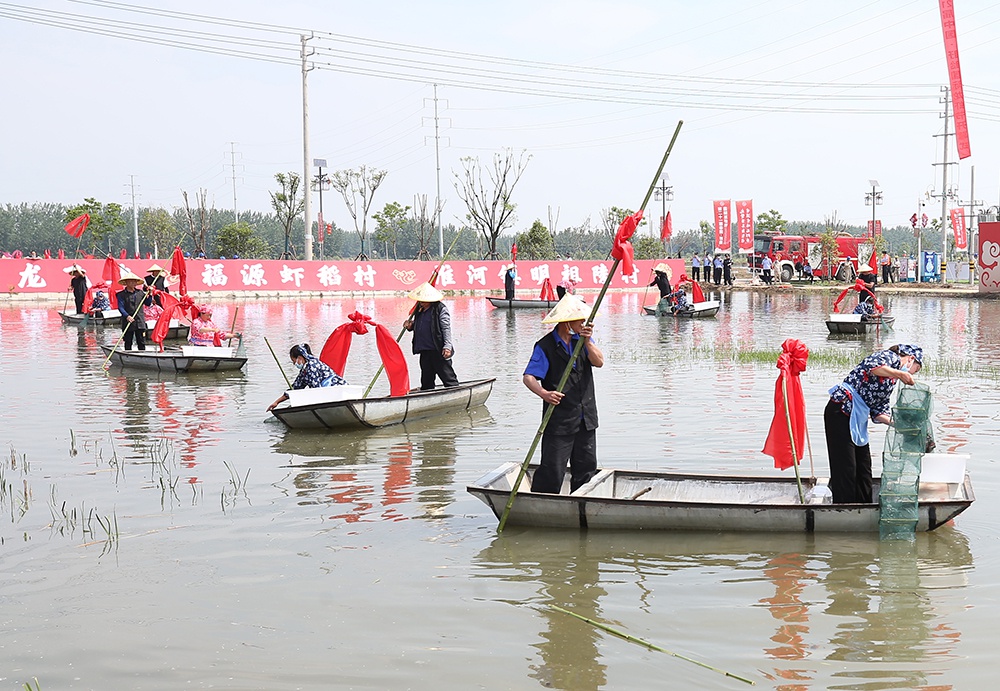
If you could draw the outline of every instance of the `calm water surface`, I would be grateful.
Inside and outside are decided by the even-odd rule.
[[[545,332],[539,311],[495,312],[482,297],[449,299],[454,323],[459,378],[497,377],[488,405],[469,414],[364,433],[329,435],[286,431],[263,411],[285,386],[262,337],[267,336],[284,361],[290,343],[306,340],[316,347],[356,308],[397,330],[410,303],[396,298],[219,303],[214,318],[245,333],[250,359],[245,372],[221,377],[102,372],[98,343],[114,341],[118,331],[63,327],[51,304],[0,307],[0,441],[4,445],[0,479],[0,625],[0,688],[19,689],[36,677],[42,689],[314,689],[745,688],[740,682],[611,636],[550,608],[560,606],[774,689],[966,689],[993,686],[999,573],[996,445],[1000,440],[996,364],[1000,359],[1000,303],[928,296],[888,297],[897,331],[864,338],[830,337],[823,323],[832,295],[733,293],[716,320],[680,321],[639,316],[643,293],[609,294],[596,327],[608,364],[596,374],[601,424],[597,439],[603,466],[773,475],[772,460],[760,453],[771,416],[774,363],[735,365],[736,350],[777,349],[786,337],[800,338],[815,352],[804,380],[817,474],[827,474],[821,415],[827,389],[847,372],[829,358],[840,352],[853,359],[898,341],[922,344],[928,364],[920,375],[935,391],[935,428],[941,449],[968,454],[978,500],[956,523],[905,544],[861,536],[582,533],[509,528],[498,538],[495,518],[464,486],[506,460],[522,461],[539,421],[541,405],[519,382],[533,342]],[[373,337],[356,337],[345,376],[365,384],[378,365]]]

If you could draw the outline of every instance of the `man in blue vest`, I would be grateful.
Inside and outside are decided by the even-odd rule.
[[[531,492],[560,493],[568,464],[571,472],[570,491],[574,491],[592,478],[597,471],[596,432],[598,417],[592,369],[604,365],[604,355],[592,340],[593,327],[585,324],[590,311],[581,298],[567,293],[542,321],[557,326],[537,342],[523,376],[523,382],[527,388],[544,401],[543,414],[549,404],[555,407],[544,431],[541,443],[541,465],[532,476]],[[583,344],[563,391],[555,391],[580,338]]]

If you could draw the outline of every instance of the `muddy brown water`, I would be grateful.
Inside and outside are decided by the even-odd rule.
[[[978,501],[953,524],[909,542],[879,542],[876,536],[579,532],[509,528],[498,538],[495,517],[464,487],[502,462],[522,460],[539,422],[541,405],[519,381],[533,342],[545,332],[540,312],[493,310],[481,296],[449,299],[455,323],[456,368],[461,378],[497,377],[488,405],[471,413],[367,432],[335,435],[287,431],[264,410],[283,388],[283,379],[262,338],[267,336],[286,364],[288,345],[305,340],[316,346],[356,308],[397,330],[409,305],[399,298],[218,302],[214,319],[228,325],[235,307],[251,360],[240,374],[189,376],[102,370],[98,344],[116,339],[116,329],[64,327],[51,304],[0,307],[0,442],[4,443],[0,498],[0,623],[0,688],[19,689],[36,678],[41,689],[314,689],[743,688],[744,684],[669,655],[626,642],[552,609],[561,606],[668,649],[776,689],[983,688],[992,677],[1000,566],[997,446],[1000,429],[996,367],[1000,354],[1000,302],[910,295],[885,298],[897,319],[894,333],[831,338],[823,323],[831,295],[729,293],[716,320],[682,321],[639,316],[643,292],[609,294],[595,333],[608,362],[597,374],[602,466],[726,473],[777,474],[760,451],[771,417],[774,362],[735,364],[732,352],[777,349],[786,337],[800,338],[817,354],[804,377],[815,467],[827,474],[821,418],[826,389],[847,373],[835,356],[858,359],[878,346],[908,341],[924,346],[928,365],[920,376],[935,391],[935,428],[941,450],[967,454]],[[353,383],[366,383],[377,366],[374,337],[356,336],[345,375]]]

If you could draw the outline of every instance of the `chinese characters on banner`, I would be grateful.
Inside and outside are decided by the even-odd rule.
[[[955,249],[964,251],[968,249],[968,241],[965,220],[965,216],[962,209],[955,208],[950,211],[951,220],[954,233],[955,243]]]
[[[753,251],[754,247],[754,227],[753,204],[752,200],[736,201],[738,249],[739,253],[748,253]]]
[[[868,235],[871,237],[878,236],[882,236],[882,223],[880,219],[875,221],[867,221]]]
[[[951,91],[952,109],[955,123],[957,148],[960,160],[969,157],[971,153],[959,56],[954,8],[954,0],[939,0],[939,5],[949,79]]]
[[[731,200],[717,200],[713,202],[714,208],[715,234],[715,253],[727,253],[731,252]]]

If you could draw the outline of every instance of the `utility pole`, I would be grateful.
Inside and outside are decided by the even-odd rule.
[[[948,189],[948,166],[956,163],[949,164],[948,158],[949,138],[949,119],[950,87],[941,87],[941,91],[945,94],[943,99],[944,109],[943,117],[944,121],[943,141],[943,154],[942,173],[941,214],[941,228],[943,236],[942,243],[941,272],[941,282],[946,283],[947,250],[948,244],[947,208],[948,198],[953,195]]]
[[[235,223],[239,223],[239,219],[237,203],[237,194],[235,168],[236,170],[235,155],[236,157],[235,146],[236,142],[230,142],[231,149],[230,153],[231,159],[230,165],[232,173],[233,197],[234,211]]]
[[[434,211],[436,217],[436,221],[439,243],[439,254],[443,259],[444,253],[443,230],[441,220],[441,190],[440,177],[441,173],[440,154],[440,131],[439,100],[437,94],[437,84],[433,84],[433,101],[434,117],[433,115],[436,172],[436,195]],[[425,136],[425,143],[428,138]],[[425,104],[428,99],[424,99]]]
[[[978,215],[975,210],[983,204],[983,200],[975,200],[975,166],[971,166],[970,197],[970,201],[964,204],[959,201],[959,207],[968,208],[968,214],[964,214],[968,220],[966,224],[970,274],[969,281],[972,285],[975,281],[975,262],[973,258],[974,252],[978,250]]]
[[[311,172],[311,161],[309,153],[308,104],[307,79],[308,72],[313,68],[309,66],[307,59],[313,55],[315,51],[307,50],[307,41],[313,39],[312,35],[308,36],[300,35],[301,47],[302,94],[303,103],[302,107],[303,125],[303,167],[302,186],[304,194],[304,258],[308,261],[313,260],[312,249],[311,218],[311,192],[310,188]]]
[[[134,249],[136,258],[140,257],[140,252],[138,230],[138,214],[136,202],[134,175],[130,175],[131,196],[133,216]]]

